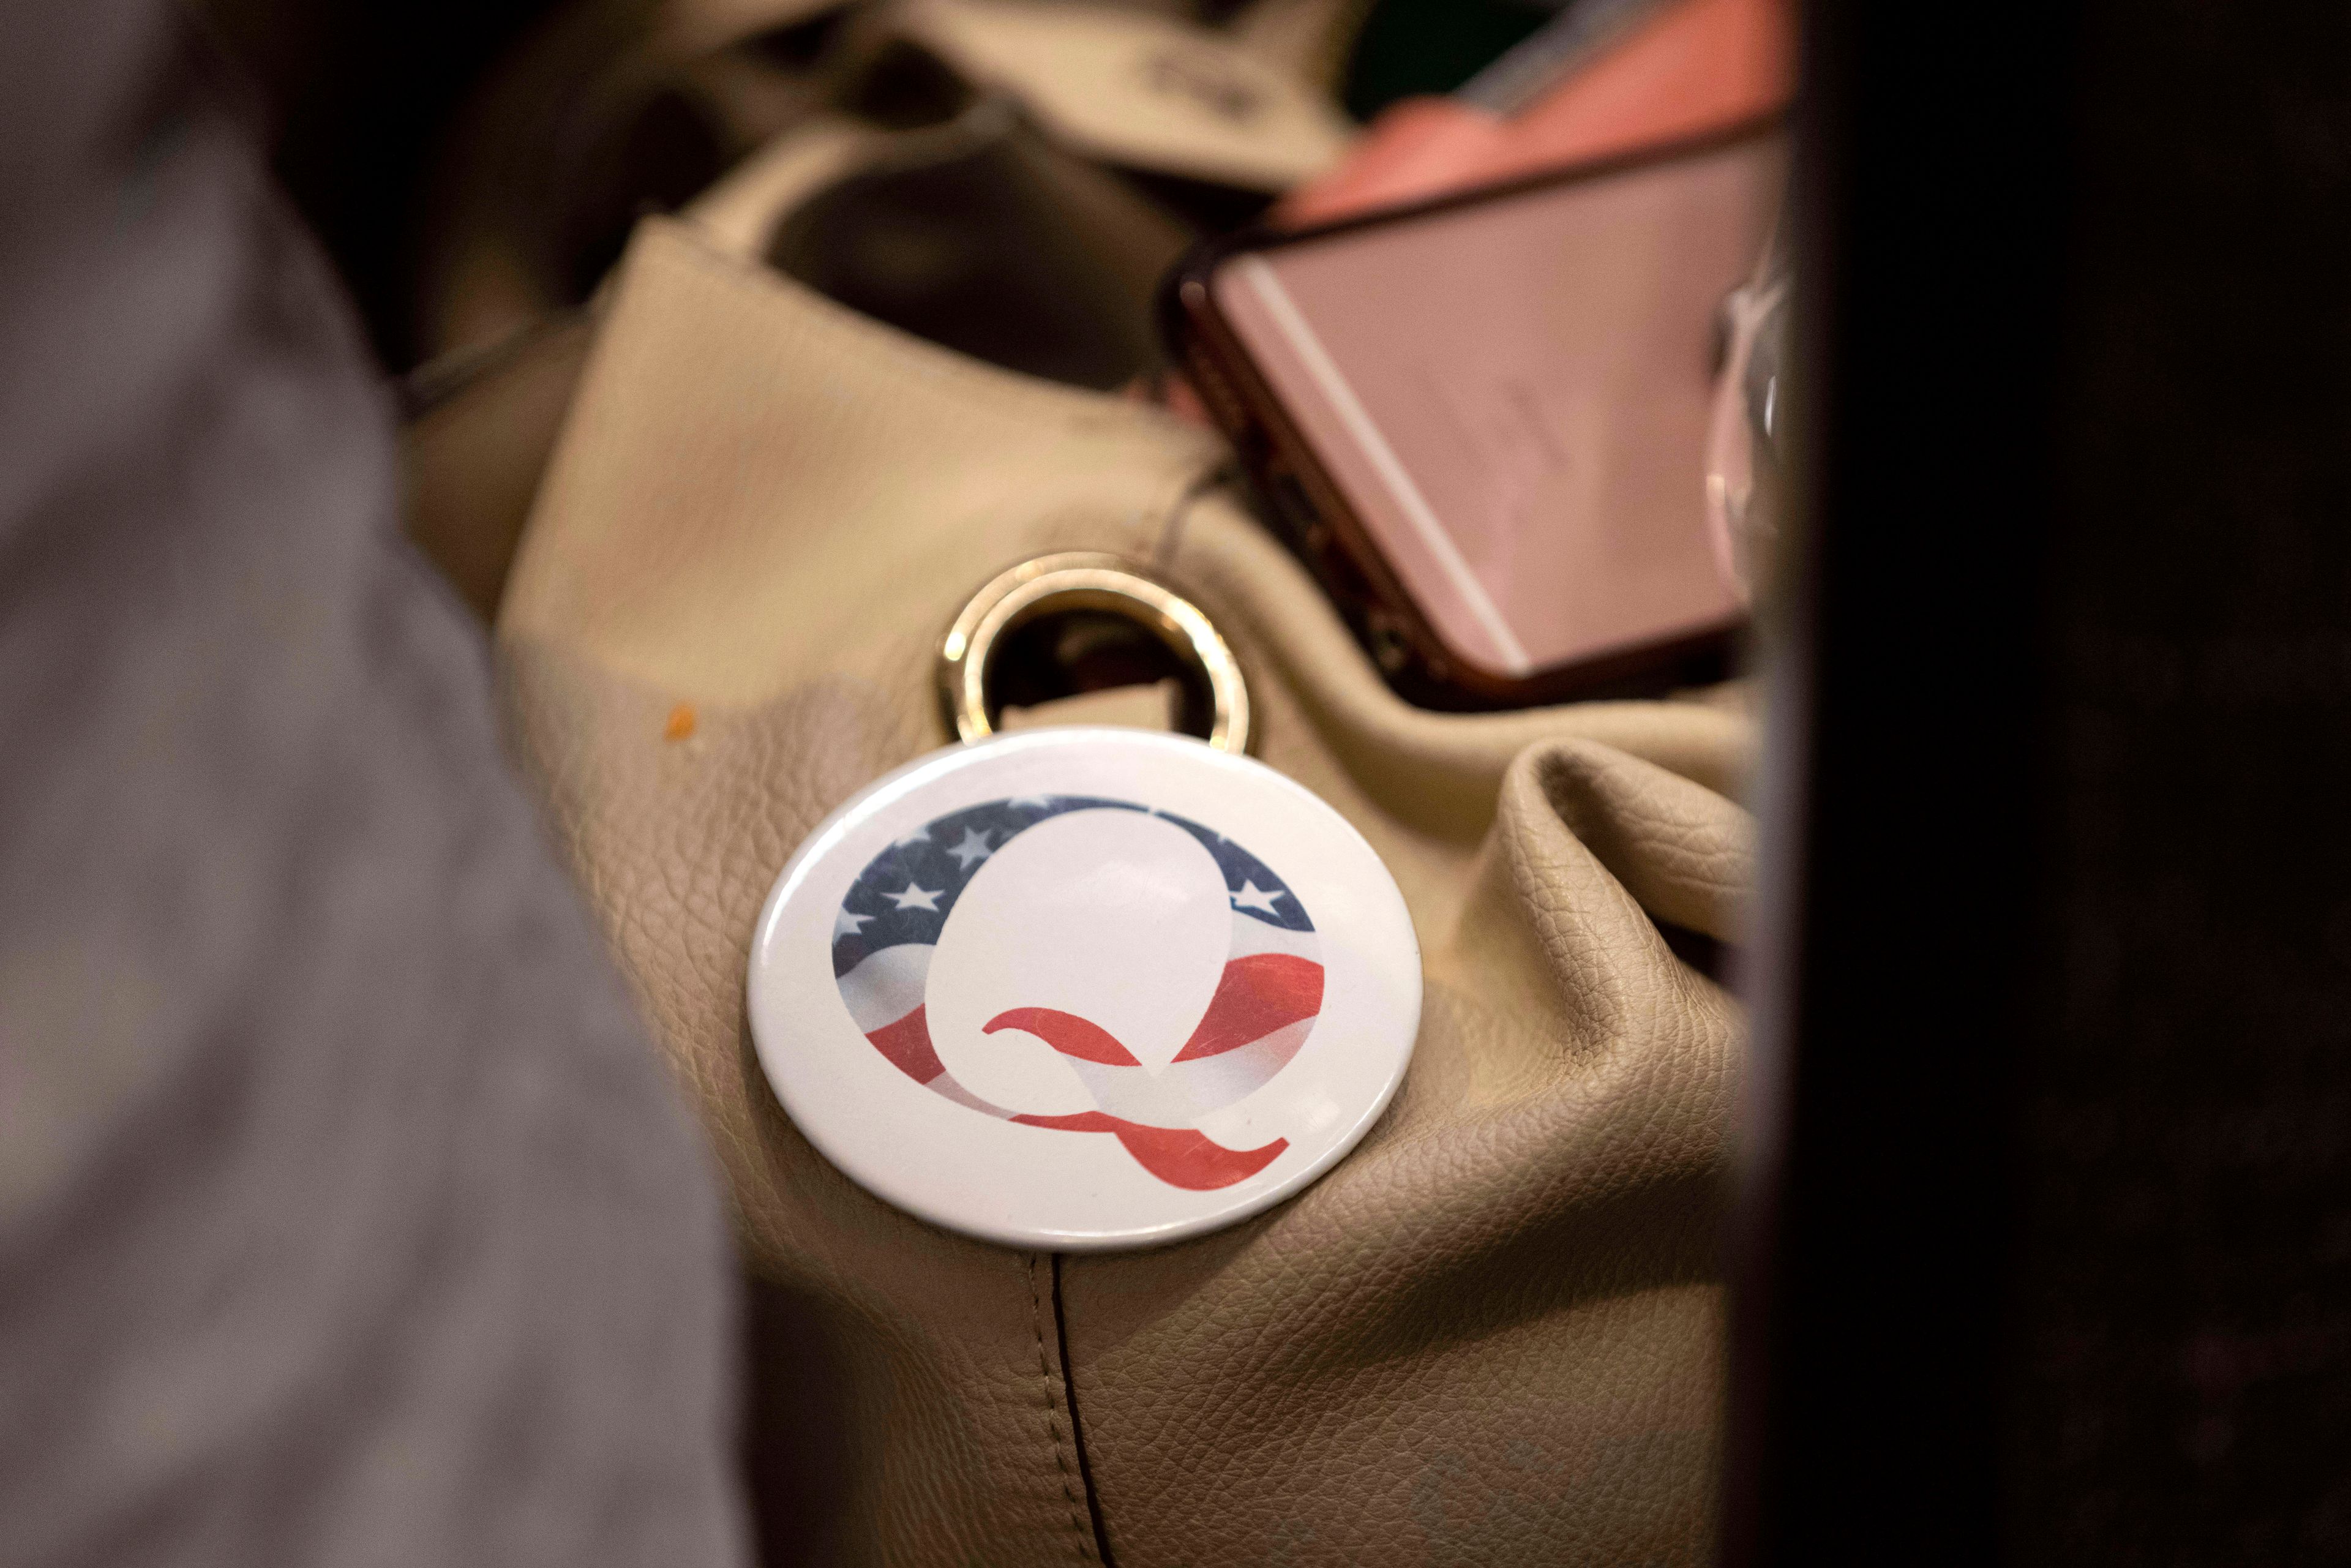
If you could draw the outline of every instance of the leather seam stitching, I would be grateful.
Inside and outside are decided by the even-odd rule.
[[[1063,1291],[1064,1254],[1055,1253],[1050,1258],[1051,1300],[1063,1385],[1063,1397],[1068,1412],[1079,1480],[1085,1498],[1096,1553],[1103,1568],[1113,1568],[1113,1559],[1102,1502],[1089,1459],[1083,1421],[1078,1400],[1073,1363],[1070,1352],[1067,1312]]]
[[[1084,1563],[1099,1562],[1085,1521],[1089,1511],[1082,1507],[1075,1490],[1070,1462],[1064,1452],[1058,1422],[1054,1418],[1056,1397],[1055,1383],[1042,1328],[1043,1307],[1038,1283],[1038,1254],[1028,1254],[1026,1264],[1031,1307],[1031,1326],[1037,1352],[1040,1375],[1045,1387],[1044,1409],[1046,1431],[1060,1478],[1078,1562]]]

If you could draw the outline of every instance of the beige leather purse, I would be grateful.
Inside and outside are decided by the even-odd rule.
[[[498,613],[496,646],[513,743],[726,1167],[754,1291],[753,1468],[769,1561],[872,1564],[1677,1563],[1706,1555],[1722,1367],[1717,1233],[1739,1012],[1719,986],[1678,959],[1667,937],[1735,938],[1753,832],[1738,796],[1752,731],[1733,696],[1454,717],[1407,708],[1387,691],[1310,581],[1228,490],[1217,442],[1144,405],[998,371],[855,315],[757,260],[777,221],[861,156],[839,145],[690,221],[645,222],[611,285]],[[1384,857],[1409,903],[1427,962],[1424,1028],[1403,1092],[1358,1150],[1300,1197],[1227,1231],[1153,1252],[1059,1258],[1008,1251],[937,1230],[855,1187],[807,1144],[772,1100],[745,1034],[744,973],[756,911],[786,858],[821,817],[883,770],[953,740],[935,685],[940,637],[979,586],[1020,559],[1073,549],[1120,554],[1179,584],[1228,641],[1250,685],[1256,754],[1335,805]]]

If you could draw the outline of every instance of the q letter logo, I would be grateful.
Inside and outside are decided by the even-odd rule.
[[[1051,1132],[1112,1134],[1149,1174],[1176,1187],[1202,1192],[1230,1186],[1267,1168],[1290,1145],[1280,1138],[1251,1149],[1225,1148],[1200,1130],[1201,1119],[1261,1089],[1298,1054],[1321,1012],[1324,978],[1316,928],[1289,886],[1240,845],[1197,823],[1125,800],[1046,795],[993,801],[939,817],[872,858],[840,906],[831,936],[835,981],[856,1028],[888,1061],[922,1087],[982,1115]]]

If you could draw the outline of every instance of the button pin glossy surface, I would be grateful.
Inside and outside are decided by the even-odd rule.
[[[814,832],[778,879],[756,931],[748,977],[749,1018],[761,1064],[787,1113],[821,1154],[875,1195],[937,1225],[1007,1245],[1074,1250],[1159,1245],[1231,1224],[1302,1190],[1346,1156],[1399,1086],[1416,1033],[1421,998],[1418,948],[1401,895],[1373,849],[1325,802],[1264,766],[1186,738],[1124,730],[1057,728],[935,753],[872,785]]]

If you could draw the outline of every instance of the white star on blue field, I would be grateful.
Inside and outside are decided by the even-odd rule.
[[[1295,895],[1270,868],[1234,841],[1188,820],[1125,801],[1081,796],[1040,796],[993,801],[943,816],[897,841],[868,863],[844,899],[832,933],[835,976],[846,974],[872,952],[904,944],[935,945],[958,896],[986,860],[1025,829],[1058,816],[1089,809],[1144,811],[1179,826],[1193,835],[1218,863],[1234,909],[1281,929],[1308,933],[1315,928]]]

